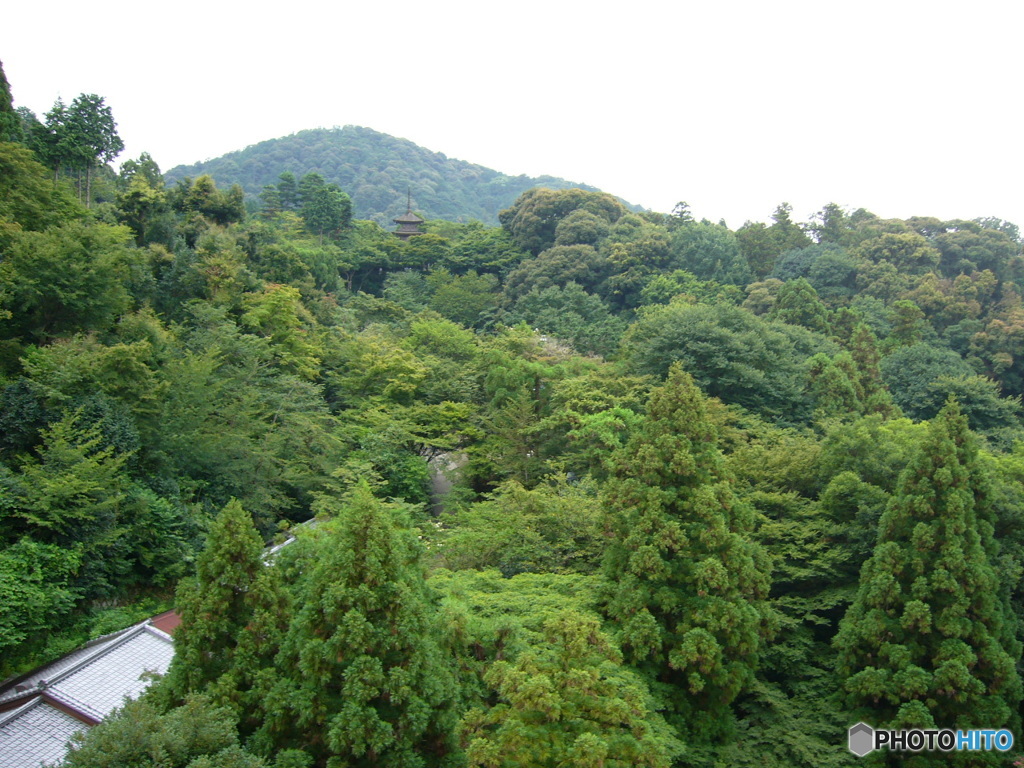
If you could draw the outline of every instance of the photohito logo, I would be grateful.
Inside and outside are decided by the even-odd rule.
[[[1003,752],[1010,750],[1015,742],[1012,733],[1005,729],[975,729],[971,730],[931,729],[887,730],[875,729],[866,723],[860,722],[848,729],[848,748],[853,754],[862,757],[877,749],[887,748],[893,751],[988,751],[995,750]]]

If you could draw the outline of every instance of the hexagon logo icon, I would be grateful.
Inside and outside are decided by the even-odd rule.
[[[873,751],[874,733],[874,729],[865,723],[860,722],[849,728],[848,733],[848,747],[851,752],[859,757],[862,757]]]

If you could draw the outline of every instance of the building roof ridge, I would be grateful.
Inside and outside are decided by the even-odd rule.
[[[0,712],[0,728],[6,725],[10,722],[16,719],[29,710],[43,702],[43,698],[37,690],[32,697],[23,704],[8,711]]]
[[[71,675],[77,672],[125,644],[128,640],[145,631],[149,619],[127,629],[120,637],[116,638],[117,641],[98,649],[96,653],[86,655],[82,659],[62,670],[51,679],[40,680],[36,687],[40,690],[48,690]]]

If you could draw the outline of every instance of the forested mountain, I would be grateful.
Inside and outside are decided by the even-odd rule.
[[[860,720],[882,728],[1020,729],[1024,591],[1024,256],[1018,227],[1000,219],[889,219],[827,203],[806,222],[781,203],[770,220],[736,228],[693,219],[684,203],[669,214],[632,211],[611,195],[586,189],[527,189],[498,213],[499,225],[431,219],[408,241],[359,215],[359,191],[314,172],[271,176],[252,211],[241,188],[204,174],[169,186],[150,156],[127,161],[116,175],[57,108],[43,120],[13,112],[0,92],[0,268],[0,674],[13,674],[173,602],[183,615],[174,665],[145,698],[91,731],[67,760],[70,767],[262,768],[599,766],[821,768],[859,764],[846,747],[846,728]],[[1011,752],[877,754],[862,764],[1005,766],[1022,757],[1019,743]],[[453,490],[432,499],[433,475],[445,470]],[[295,540],[267,559],[263,548],[292,532]],[[102,100],[81,98],[80,114],[94,114]]]
[[[496,225],[499,211],[510,206],[522,192],[537,186],[553,189],[577,188],[595,189],[550,176],[532,178],[523,175],[512,177],[482,166],[450,158],[423,148],[410,141],[358,126],[347,126],[343,128],[305,130],[289,136],[265,141],[221,157],[187,166],[176,166],[164,176],[170,184],[187,176],[211,175],[222,184],[239,184],[253,199],[269,184],[277,184],[280,173],[289,172],[299,177],[309,172],[320,173],[328,182],[337,184],[353,198],[355,217],[390,226],[393,218],[405,212],[410,191],[414,209],[426,218],[459,221],[477,220],[490,225]]]

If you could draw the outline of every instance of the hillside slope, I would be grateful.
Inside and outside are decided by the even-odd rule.
[[[307,130],[285,137],[265,141],[221,157],[187,166],[177,166],[164,175],[170,184],[186,176],[212,175],[220,186],[239,183],[250,197],[258,195],[264,185],[276,183],[281,172],[290,171],[299,177],[310,171],[320,172],[329,182],[337,183],[352,197],[355,217],[387,224],[406,209],[407,193],[411,191],[413,208],[426,217],[460,221],[475,219],[496,226],[498,211],[508,207],[526,190],[538,186],[556,189],[575,187],[596,191],[595,188],[550,176],[530,177],[523,175],[513,177],[482,166],[451,158],[416,145],[412,142],[358,126],[340,128]]]

